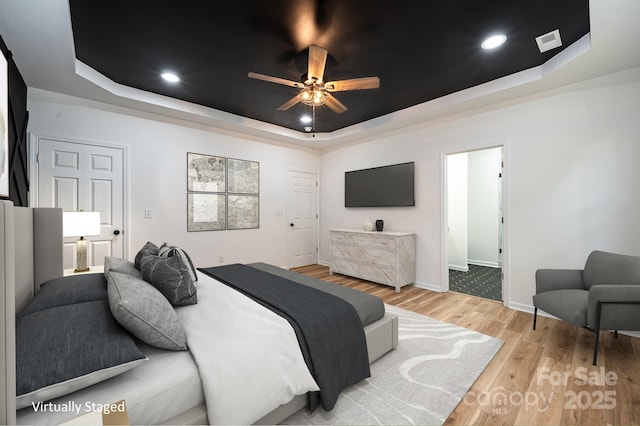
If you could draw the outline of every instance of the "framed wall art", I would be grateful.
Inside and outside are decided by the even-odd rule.
[[[226,192],[226,158],[202,154],[191,153],[187,153],[187,172],[188,178],[187,187],[187,191],[194,192],[209,192],[222,193]]]
[[[227,229],[231,230],[246,229],[255,229],[259,228],[259,196],[255,195],[246,195],[228,194],[228,208]]]
[[[213,231],[226,229],[226,194],[204,193],[188,193],[187,196],[187,217],[187,231]]]
[[[239,194],[259,194],[259,162],[227,158],[228,193]]]

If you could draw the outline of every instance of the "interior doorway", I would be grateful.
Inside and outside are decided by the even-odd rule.
[[[62,208],[64,212],[91,211],[100,212],[100,235],[87,237],[87,266],[103,265],[105,256],[125,258],[126,240],[124,225],[126,214],[124,169],[125,170],[125,148],[43,138],[38,138],[36,146],[37,160],[35,171],[37,176],[36,203],[37,207],[53,207]],[[63,270],[76,268],[76,237],[66,237],[63,243]]]
[[[446,155],[447,205],[447,265],[449,290],[499,301],[503,301],[503,194],[502,187],[503,157],[503,147],[494,147]]]
[[[292,268],[316,264],[318,259],[318,219],[317,204],[318,190],[317,177],[316,173],[289,170],[288,177],[287,216],[289,225],[288,238],[288,267]]]

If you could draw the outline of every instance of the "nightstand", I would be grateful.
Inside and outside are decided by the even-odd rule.
[[[94,266],[91,266],[89,270],[89,271],[82,272],[78,272],[78,273],[74,272],[74,269],[64,269],[63,274],[63,276],[69,276],[86,274],[93,273],[103,273],[104,271],[104,265],[98,265]]]

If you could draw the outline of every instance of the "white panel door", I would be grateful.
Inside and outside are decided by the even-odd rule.
[[[60,141],[40,138],[38,142],[38,191],[37,198],[39,207],[59,207],[66,211],[100,211],[101,227],[101,236],[87,237],[88,242],[87,262],[89,266],[104,264],[104,256],[124,257],[124,238],[123,234],[124,208],[124,150],[118,148]],[[76,238],[64,238],[64,269],[76,268]]]
[[[318,255],[317,232],[317,176],[313,173],[290,171],[288,177],[288,199],[289,239],[288,243],[289,251],[289,267],[291,268],[309,265],[317,263]]]

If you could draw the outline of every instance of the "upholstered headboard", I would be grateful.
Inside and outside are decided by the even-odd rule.
[[[0,378],[1,382],[0,395],[0,424],[15,424],[15,313],[27,304],[39,289],[40,285],[48,280],[62,276],[62,210],[54,208],[36,208],[14,207],[11,201],[0,200],[0,304],[4,313],[0,316]]]

